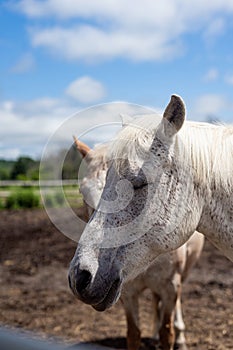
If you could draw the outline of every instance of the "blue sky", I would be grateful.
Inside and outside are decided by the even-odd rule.
[[[232,124],[233,117],[233,0],[215,0],[208,2],[197,0],[147,0],[143,1],[135,0],[81,0],[26,0],[12,1],[2,0],[0,6],[0,157],[13,158],[23,154],[39,157],[47,140],[68,117],[78,111],[96,104],[114,101],[124,101],[151,107],[157,110],[163,110],[173,93],[181,95],[186,103],[188,119],[203,120],[211,116]],[[78,119],[77,124],[87,127],[98,124],[98,117],[87,118],[86,114]],[[75,132],[79,133],[78,125]]]

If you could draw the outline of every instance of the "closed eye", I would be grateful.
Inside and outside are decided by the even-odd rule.
[[[136,190],[141,189],[149,185],[147,184],[149,183],[144,183],[140,184],[133,184],[133,188]]]
[[[145,176],[139,176],[135,177],[135,178],[131,180],[131,182],[133,186],[133,187],[135,190],[140,189],[148,185],[147,180]]]
[[[148,182],[146,177],[141,168],[140,170],[136,175],[135,173],[127,174],[126,179],[130,182],[133,187],[134,190],[142,189],[143,188],[147,186],[148,186]]]

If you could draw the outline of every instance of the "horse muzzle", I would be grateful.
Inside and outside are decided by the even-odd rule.
[[[78,265],[71,268],[70,269],[68,277],[69,281],[69,285],[72,291],[77,298],[83,302],[90,305],[98,311],[103,311],[110,307],[117,302],[120,296],[121,291],[122,281],[121,275],[119,271],[115,271],[111,273],[109,278],[104,278],[97,273],[93,278],[91,272],[85,269],[81,269]]]

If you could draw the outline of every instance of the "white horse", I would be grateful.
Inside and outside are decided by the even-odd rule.
[[[186,279],[191,268],[196,262],[200,255],[203,247],[204,240],[204,236],[196,232],[188,241],[187,243],[173,252],[161,255],[155,261],[147,270],[125,285],[122,292],[121,299],[125,310],[127,322],[127,345],[129,350],[137,350],[140,345],[140,333],[139,320],[138,299],[140,294],[144,289],[148,288],[152,291],[154,303],[154,338],[160,341],[163,349],[173,350],[174,346],[178,349],[187,350],[184,332],[185,326],[182,315],[181,298],[182,283]],[[105,184],[106,173],[108,166],[108,145],[104,145],[98,146],[92,150],[84,143],[74,138],[77,148],[83,157],[86,170],[85,175],[79,183],[85,206],[89,217],[91,216],[99,201]]]
[[[185,107],[181,98],[173,95],[159,123],[156,123],[156,116],[145,116],[122,129],[112,147],[112,163],[107,173],[106,182],[99,205],[85,229],[82,235],[74,257],[71,263],[69,275],[72,288],[79,298],[99,310],[103,310],[114,304],[118,299],[124,284],[146,269],[159,255],[176,249],[186,242],[196,229],[201,232],[232,261],[233,258],[233,127],[217,126],[203,123],[185,122]]]

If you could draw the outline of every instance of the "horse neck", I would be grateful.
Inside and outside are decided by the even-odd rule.
[[[217,248],[221,250],[223,254],[233,261],[233,232],[232,228],[233,220],[233,202],[229,195],[223,202],[217,195],[213,195],[210,201],[204,204],[200,220],[196,229],[200,232],[204,234]]]
[[[212,176],[209,177],[209,183],[205,184],[200,193],[203,203],[202,215],[197,229],[201,232],[218,248],[223,252],[223,254],[233,261],[233,229],[232,231],[233,223],[233,180],[232,182],[233,147],[232,136],[226,141],[222,140],[223,147],[222,152],[222,157],[220,157],[221,149],[218,149],[219,154],[217,154],[218,158],[218,163],[212,161],[211,165],[212,167]],[[231,142],[227,146],[224,142]],[[215,147],[214,143],[211,147]],[[225,152],[227,148],[229,152]],[[210,175],[211,173],[211,167],[210,169]]]
[[[233,232],[232,228],[233,222],[233,181],[232,177],[233,169],[233,129],[222,126],[208,126],[208,124],[197,124],[193,123],[187,126],[188,132],[185,136],[189,138],[187,143],[192,149],[192,154],[190,156],[193,168],[197,171],[195,172],[196,190],[198,195],[201,211],[201,215],[197,230],[201,232],[227,256],[233,261]]]

